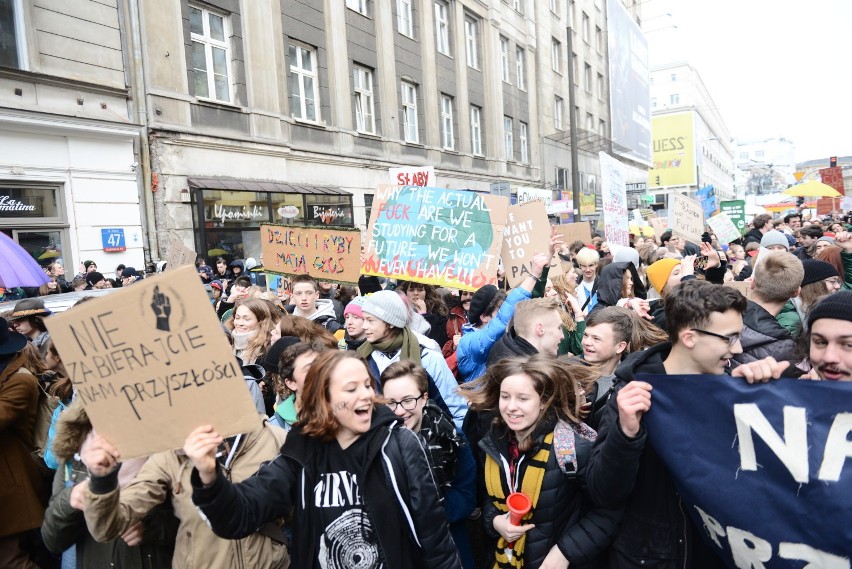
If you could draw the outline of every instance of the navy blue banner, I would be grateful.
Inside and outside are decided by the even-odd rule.
[[[651,409],[644,418],[650,442],[669,470],[697,528],[702,528],[705,541],[732,568],[758,568],[849,569],[852,552],[852,387],[852,383],[782,379],[767,384],[751,385],[741,379],[724,376],[655,376],[640,374],[636,378],[653,384]]]

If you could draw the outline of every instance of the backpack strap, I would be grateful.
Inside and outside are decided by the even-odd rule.
[[[597,293],[598,287],[599,278],[596,276],[593,286],[589,294],[581,308],[581,312],[584,311],[589,304],[592,298]]]

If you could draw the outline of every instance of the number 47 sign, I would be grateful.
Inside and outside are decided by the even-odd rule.
[[[126,246],[124,230],[123,228],[101,228],[102,238],[103,252],[121,252],[126,251]]]

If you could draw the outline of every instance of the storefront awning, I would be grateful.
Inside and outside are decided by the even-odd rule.
[[[350,193],[336,186],[323,186],[303,184],[295,184],[271,181],[251,180],[218,177],[214,178],[188,178],[188,183],[190,187],[198,189],[233,191],[266,192],[297,194],[351,195]]]

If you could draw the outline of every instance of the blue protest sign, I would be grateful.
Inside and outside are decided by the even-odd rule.
[[[731,567],[798,567],[849,568],[852,551],[852,459],[852,440],[852,384],[784,379],[761,385],[748,385],[744,380],[725,376],[652,376],[639,374],[636,378],[653,384],[652,407],[643,419],[652,445],[669,471],[697,528],[703,528],[704,541]]]
[[[103,251],[108,252],[119,252],[126,251],[126,247],[124,229],[122,228],[101,228]]]

